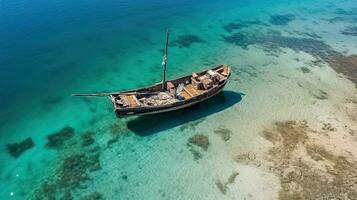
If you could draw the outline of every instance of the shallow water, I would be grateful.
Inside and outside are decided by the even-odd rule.
[[[35,199],[69,197],[79,199],[88,195],[98,195],[108,199],[275,199],[279,190],[279,182],[275,176],[255,167],[239,164],[233,160],[237,153],[252,151],[259,155],[270,146],[261,137],[260,132],[273,121],[288,119],[307,119],[316,120],[318,114],[312,114],[315,109],[323,109],[336,104],[344,97],[351,98],[357,93],[353,84],[353,73],[348,77],[338,75],[329,56],[357,54],[356,38],[352,32],[357,20],[357,3],[353,1],[296,1],[278,0],[274,1],[248,0],[218,2],[213,0],[203,1],[95,1],[15,1],[2,0],[0,4],[0,149],[0,199]],[[224,92],[213,99],[186,110],[154,116],[123,119],[117,119],[112,111],[111,103],[105,98],[84,98],[70,97],[71,93],[125,90],[152,84],[161,81],[161,60],[166,28],[171,32],[168,62],[168,78],[171,79],[223,63],[229,64],[234,72]],[[5,145],[22,141],[30,136],[36,145],[15,158],[8,153]],[[74,135],[64,139],[57,148],[47,147],[48,135],[56,133],[66,126],[74,127]],[[207,151],[195,145],[188,144],[189,137],[201,133],[209,138],[209,146]],[[217,181],[226,182],[234,171],[240,173],[224,192],[217,187]],[[230,139],[226,142],[214,131],[220,128],[230,130]],[[83,136],[89,132],[95,142],[83,146]],[[317,62],[325,51],[330,52],[321,63]],[[63,168],[74,168],[72,174]]]

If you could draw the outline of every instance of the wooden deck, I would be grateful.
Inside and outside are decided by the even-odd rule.
[[[193,85],[192,84],[188,84],[188,86],[187,84],[181,92],[180,95],[184,97],[185,99],[189,99],[199,95],[203,92],[203,90],[199,90],[195,89]]]
[[[138,100],[135,95],[121,95],[120,98],[123,102],[125,104],[131,107],[139,107],[140,105],[139,101]]]

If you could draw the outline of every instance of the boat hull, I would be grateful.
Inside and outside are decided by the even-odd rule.
[[[132,116],[147,115],[168,112],[185,108],[189,107],[206,100],[220,93],[223,89],[228,81],[228,78],[225,82],[210,90],[203,94],[190,99],[178,102],[173,104],[162,106],[154,107],[140,108],[118,109],[115,110],[116,115],[118,118],[122,118]]]

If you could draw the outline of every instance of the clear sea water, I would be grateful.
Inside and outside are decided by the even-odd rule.
[[[223,195],[214,182],[220,178],[226,178],[238,168],[243,178],[245,171],[254,172],[236,164],[231,158],[230,152],[237,149],[254,149],[262,143],[253,132],[258,132],[254,120],[259,118],[256,113],[266,113],[270,109],[262,105],[275,105],[270,99],[254,99],[259,87],[269,82],[269,75],[279,71],[269,70],[266,66],[276,62],[288,62],[289,58],[280,60],[254,48],[245,49],[223,40],[232,33],[224,28],[228,23],[246,21],[260,21],[263,25],[255,25],[243,28],[252,32],[270,29],[285,31],[316,31],[314,22],[320,23],[319,28],[329,23],[322,20],[336,17],[336,9],[352,10],[357,7],[357,2],[352,0],[343,1],[241,0],[216,1],[212,0],[183,1],[135,0],[103,0],[52,1],[36,0],[0,0],[0,199],[42,199],[44,182],[52,183],[55,198],[59,199],[66,194],[77,200],[98,191],[106,199],[239,199],[251,197],[255,199],[271,199],[269,188],[258,184],[269,177],[260,178],[258,171],[248,184],[232,185],[229,192]],[[170,39],[175,45],[170,45],[168,60],[168,77],[172,79],[224,63],[231,65],[234,72],[231,81],[223,93],[210,101],[190,109],[163,115],[140,118],[117,119],[107,98],[72,98],[71,93],[86,92],[109,92],[146,86],[161,81],[161,61],[166,29],[170,30]],[[84,166],[88,180],[80,181],[79,185],[59,183],[63,174],[63,164],[67,157],[80,154],[91,155],[99,155],[100,169],[90,170],[88,166]],[[346,46],[333,46],[339,50],[346,50],[355,54],[357,46],[352,36],[340,36],[334,28],[342,28],[354,23],[343,19],[337,26],[327,25],[325,31],[317,32],[327,44],[334,45],[337,38]],[[57,149],[46,147],[47,135],[55,133],[68,125],[74,128],[74,136]],[[209,137],[210,145],[207,151],[195,147],[203,157],[195,161],[187,141],[193,134],[203,134]],[[8,153],[5,145],[22,141],[30,136],[36,145],[15,158]],[[286,25],[275,25],[270,23],[271,15],[293,15],[295,20]],[[221,127],[229,128],[233,133],[230,143],[225,143],[213,131]],[[82,136],[90,130],[95,143],[88,146],[82,146]],[[190,44],[193,35],[200,39]],[[254,76],[258,70],[267,73]],[[181,36],[188,36],[186,41],[179,40]],[[253,112],[245,107],[256,107]],[[251,130],[252,135],[244,130]],[[239,32],[240,28],[232,31]],[[190,43],[185,47],[184,42]]]

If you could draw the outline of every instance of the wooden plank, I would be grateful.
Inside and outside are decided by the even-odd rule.
[[[136,96],[132,95],[128,96],[127,97],[128,101],[131,107],[136,107],[140,106],[140,104],[137,99]]]
[[[190,99],[191,97],[184,89],[182,92],[181,90],[180,96],[184,97],[186,99]]]
[[[186,87],[186,85],[183,89],[190,97],[194,97],[194,95],[190,93]]]
[[[192,84],[190,84],[186,86],[186,88],[193,96],[197,96],[201,94],[201,92],[200,91],[195,89]]]

